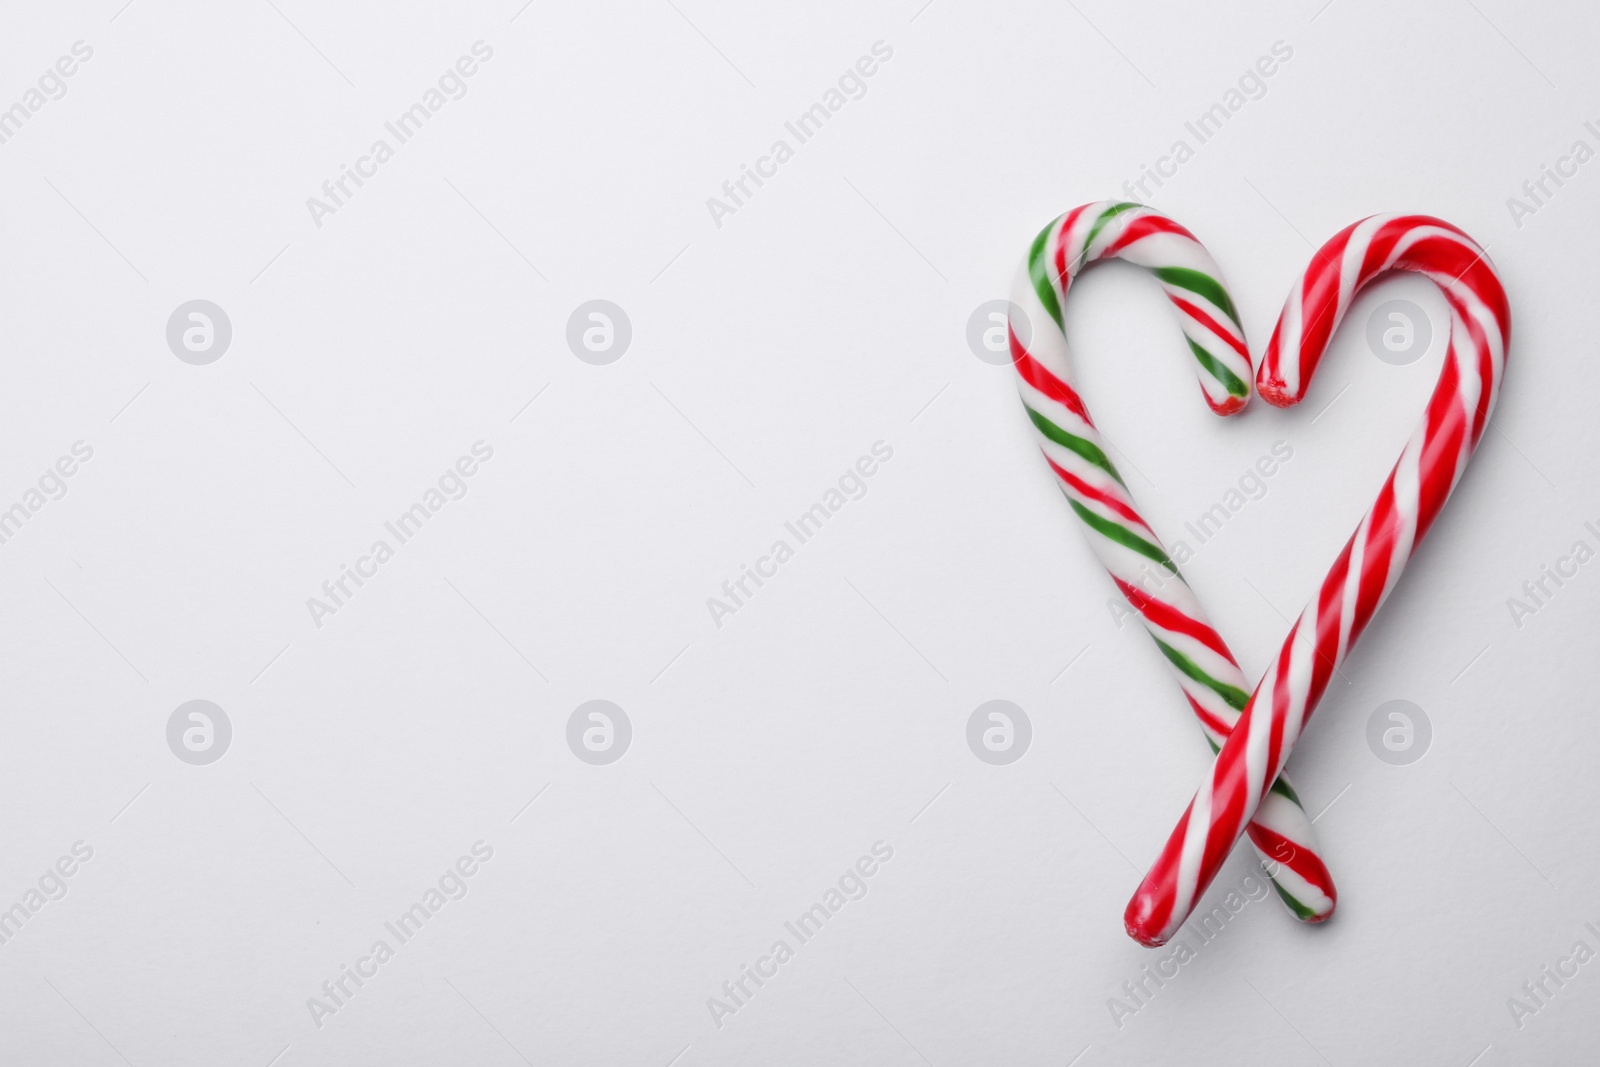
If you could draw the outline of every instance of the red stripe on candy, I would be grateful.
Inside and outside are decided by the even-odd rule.
[[[1171,233],[1195,242],[1199,243],[1190,232],[1173,220],[1163,215],[1148,212],[1130,221],[1123,233],[1101,253],[1101,258],[1111,258],[1138,240],[1159,233]]]
[[[1078,493],[1109,508],[1124,518],[1136,524],[1149,535],[1152,540],[1157,537],[1135,510],[1109,493],[1079,478],[1060,466],[1047,453],[1044,458],[1056,475]]]
[[[1008,339],[1014,364],[1020,376],[1031,386],[1049,398],[1062,404],[1089,425],[1094,425],[1079,395],[1068,385],[1050,371],[1023,347],[1008,323]]]
[[[1221,638],[1213,628],[1183,613],[1176,608],[1145,593],[1137,587],[1113,575],[1113,580],[1130,603],[1138,610],[1163,629],[1183,634],[1199,642],[1235,666],[1237,665]]]
[[[1169,292],[1169,299],[1182,313],[1192,318],[1221,338],[1235,351],[1249,362],[1249,353],[1242,340],[1236,337],[1232,330],[1217,322],[1214,318],[1196,305],[1183,298]]]

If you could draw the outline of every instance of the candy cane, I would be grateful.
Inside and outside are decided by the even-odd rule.
[[[1150,269],[1180,314],[1181,325],[1195,359],[1202,392],[1211,409],[1224,416],[1243,409],[1253,372],[1236,312],[1214,261],[1193,236],[1166,216],[1136,204],[1104,202],[1080,207],[1049,224],[1035,240],[1015,286],[1013,304],[1027,321],[1010,324],[1010,345],[1025,409],[1038,433],[1041,448],[1097,554],[1169,662],[1214,751],[1222,748],[1248,698],[1248,685],[1238,665],[1151,528],[1139,514],[1071,380],[1061,314],[1070,280],[1087,264],[1116,257]],[[1278,776],[1248,831],[1281,898],[1299,919],[1319,923],[1333,912],[1337,892],[1318,853],[1310,821],[1288,781]],[[1045,329],[1046,316],[1055,322],[1055,330]]]
[[[1486,426],[1495,403],[1509,343],[1509,310],[1502,283],[1481,248],[1458,228],[1432,217],[1384,215],[1363,220],[1339,233],[1316,254],[1281,316],[1258,375],[1258,390],[1270,402],[1283,407],[1301,401],[1332,334],[1357,293],[1375,277],[1392,270],[1418,271],[1441,287],[1451,314],[1449,345],[1440,378],[1423,417],[1373,504],[1291,631],[1216,758],[1213,768],[1124,912],[1130,936],[1147,945],[1162,945],[1174,934],[1217,873],[1263,797],[1264,787],[1280,772],[1329,681],[1393,586],[1460,478]]]

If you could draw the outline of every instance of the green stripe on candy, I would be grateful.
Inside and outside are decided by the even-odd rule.
[[[1247,384],[1201,346],[1191,338],[1186,338],[1195,357],[1202,367],[1223,385],[1230,396],[1243,397],[1248,395],[1249,388]]]
[[[1030,248],[1028,260],[1028,274],[1035,292],[1042,304],[1059,328],[1064,329],[1062,312],[1048,273],[1044,255],[1051,233],[1059,222],[1058,218],[1045,227],[1036,238]]]
[[[1272,792],[1277,793],[1304,810],[1303,804],[1297,795],[1284,779],[1281,777],[1274,780],[1270,788]]]
[[[1308,921],[1316,917],[1316,913],[1291,895],[1273,878],[1269,877],[1269,881],[1280,897],[1299,920]]]
[[[1024,404],[1028,416],[1042,435],[1051,441],[1072,451],[1088,462],[1103,470],[1120,484],[1125,484],[1107,456],[1097,445],[1085,438],[1072,434],[1053,423],[1045,416]]]
[[[1204,298],[1223,311],[1236,326],[1240,325],[1236,310],[1227,292],[1218,281],[1199,271],[1180,267],[1156,267],[1151,270],[1160,280],[1168,284],[1194,293]]]
[[[1229,685],[1211,677],[1188,657],[1165,642],[1151,635],[1165,656],[1186,676],[1212,690],[1230,706],[1236,710],[1243,710],[1249,700],[1249,694],[1234,686]]]
[[[1069,497],[1068,502],[1082,521],[1091,528],[1111,540],[1162,565],[1170,571],[1176,572],[1176,568],[1161,547],[1140,537],[1121,525],[1103,518]]]

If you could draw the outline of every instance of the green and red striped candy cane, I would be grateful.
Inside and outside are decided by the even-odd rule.
[[[1285,407],[1301,401],[1330,339],[1358,292],[1375,278],[1392,270],[1418,271],[1441,287],[1450,313],[1449,344],[1440,377],[1421,420],[1376,499],[1282,645],[1217,756],[1213,768],[1124,912],[1128,934],[1146,945],[1162,945],[1179,929],[1258,810],[1271,796],[1268,787],[1281,770],[1332,677],[1390,591],[1462,475],[1488,423],[1502,379],[1510,338],[1510,312],[1503,285],[1483,249],[1461,230],[1437,218],[1417,215],[1372,216],[1343,230],[1318,251],[1285,306],[1259,372],[1258,389],[1270,403]]]
[[[1175,222],[1146,206],[1108,201],[1081,206],[1050,223],[1034,241],[1014,289],[1012,304],[1028,322],[1010,324],[1010,346],[1022,400],[1047,462],[1084,527],[1091,546],[1168,661],[1214,751],[1222,749],[1248,699],[1249,687],[1238,665],[1154,532],[1141,516],[1071,380],[1062,311],[1071,281],[1087,264],[1114,257],[1146,267],[1158,278],[1179,315],[1207,404],[1220,415],[1234,414],[1245,407],[1253,374],[1238,317],[1216,264],[1195,238]],[[1295,916],[1309,923],[1327,919],[1334,909],[1337,893],[1319,852],[1309,818],[1287,779],[1278,775],[1247,828],[1278,893]]]

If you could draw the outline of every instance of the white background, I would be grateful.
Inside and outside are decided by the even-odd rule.
[[[1600,923],[1593,658],[1600,561],[1515,627],[1506,601],[1599,523],[1593,282],[1600,162],[1590,163],[1518,227],[1505,202],[1600,120],[1597,15],[1584,5],[1467,0],[1126,5],[923,1],[752,6],[706,0],[348,5],[113,1],[8,7],[0,42],[0,108],[82,39],[94,57],[0,149],[0,508],[17,501],[79,439],[95,455],[0,551],[0,909],[81,839],[95,855],[0,951],[5,1064],[709,1064],[1588,1063],[1600,1034],[1600,961],[1516,1026],[1506,1001]],[[1136,1014],[1115,1021],[1107,1002],[1155,956],[1123,935],[1120,910],[1203,774],[1208,751],[1153,646],[1105,606],[1113,592],[1038,456],[1007,370],[978,360],[964,338],[974,308],[1005,293],[1028,240],[1060,211],[1122,191],[1279,40],[1294,56],[1150,201],[1194,231],[1222,264],[1257,352],[1314,245],[1373,211],[1418,210],[1448,218],[1488,245],[1512,296],[1515,344],[1495,425],[1455,497],[1298,747],[1292,765],[1343,896],[1330,925],[1300,929],[1270,900],[1252,905]],[[1185,570],[1250,675],[1258,674],[1376,490],[1432,385],[1444,344],[1404,368],[1375,359],[1363,335],[1369,309],[1397,295],[1443,309],[1425,283],[1390,281],[1357,305],[1303,408],[1215,420],[1200,402],[1170,310],[1135,270],[1093,271],[1067,309],[1083,389],[1169,543],[1280,439],[1294,456]],[[314,626],[306,601],[479,439],[495,458],[336,615]],[[336,1014],[314,1025],[307,1002],[480,838],[495,857]],[[895,855],[813,941],[718,1028],[706,1003],[880,839]],[[894,454],[854,500],[719,629],[705,604],[879,440]],[[345,206],[316,226],[305,204],[480,39],[494,56]],[[720,228],[705,205],[879,40],[894,57]],[[633,722],[632,748],[609,767],[581,763],[564,739],[572,709],[593,697],[617,701]],[[967,716],[994,697],[1026,709],[1034,740],[1019,763],[993,768],[967,749]],[[167,316],[195,297],[226,309],[234,341],[217,363],[191,367],[167,349]],[[609,367],[581,363],[564,341],[568,315],[594,297],[626,309],[633,344]],[[1435,734],[1421,762],[1390,767],[1367,747],[1367,717],[1391,698],[1423,707]],[[233,743],[220,762],[190,767],[166,747],[167,717],[197,697],[226,709]],[[1218,886],[1249,873],[1241,850]]]

